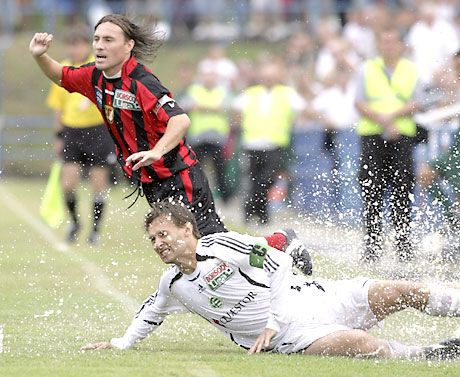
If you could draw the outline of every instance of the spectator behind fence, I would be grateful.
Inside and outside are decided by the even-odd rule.
[[[447,242],[443,250],[443,257],[450,259],[456,259],[460,258],[460,239],[459,237],[460,225],[460,138],[459,131],[457,131],[453,144],[448,151],[426,164],[422,165],[420,173],[420,181],[423,189],[427,190],[433,201],[439,203],[443,217],[446,222],[446,230]],[[460,49],[454,57],[454,67],[456,74],[456,78],[448,81],[452,84],[450,90],[455,97],[451,99],[451,103],[459,103],[460,95]],[[454,189],[455,202],[442,190],[442,180],[445,180]]]
[[[413,63],[402,57],[403,46],[399,32],[395,29],[387,29],[378,36],[377,44],[380,54],[377,58],[366,61],[359,76],[357,84],[356,105],[361,117],[356,130],[361,138],[361,165],[359,175],[359,181],[362,189],[363,209],[365,232],[363,260],[368,262],[377,260],[381,256],[384,239],[383,227],[384,193],[390,189],[391,217],[396,233],[396,250],[400,261],[410,261],[413,257],[413,248],[410,231],[411,211],[411,198],[415,183],[413,155],[414,137],[416,133],[416,126],[411,116],[417,109],[417,98],[419,90],[417,69]]]
[[[289,73],[290,79],[292,83],[297,83],[303,76],[307,75],[309,79],[313,77],[316,57],[315,43],[308,33],[300,31],[292,35],[289,39],[286,44],[284,55],[284,60]]]
[[[235,101],[233,106],[241,115],[242,147],[249,160],[250,188],[249,198],[245,203],[245,218],[248,222],[252,216],[257,216],[261,223],[269,223],[269,216],[267,202],[267,194],[281,170],[284,169],[285,153],[290,144],[292,127],[296,113],[306,108],[305,100],[292,88],[283,83],[285,67],[281,61],[270,59],[265,59],[259,68],[260,80],[259,84],[247,88]]]
[[[223,86],[218,84],[218,75],[212,70],[199,72],[198,82],[189,86],[187,91],[187,95],[183,100],[183,108],[188,111],[191,121],[191,125],[187,133],[187,140],[192,146],[201,162],[205,161],[213,165],[214,169],[215,186],[217,187],[219,197],[226,203],[229,198],[229,192],[227,188],[225,172],[225,160],[223,154],[223,149],[229,137],[230,129],[227,109],[229,109],[231,100],[229,91]]]
[[[350,43],[361,58],[366,59],[374,57],[376,53],[375,48],[375,37],[374,33],[368,24],[369,22],[371,10],[370,8],[360,8],[356,7],[348,10],[347,15],[347,24],[343,27],[342,36],[346,41]]]
[[[237,79],[238,73],[237,67],[233,61],[226,56],[226,50],[223,46],[216,44],[209,49],[208,53],[203,60],[198,63],[198,72],[207,72],[214,71],[217,76],[218,83],[223,86],[227,88],[232,88],[234,84]]]
[[[53,83],[47,99],[47,105],[55,111],[56,136],[55,145],[55,150],[64,162],[61,175],[61,180],[65,196],[65,202],[71,218],[71,222],[67,235],[67,242],[75,242],[81,225],[77,209],[76,189],[81,175],[82,168],[89,168],[90,180],[93,192],[93,219],[92,230],[88,238],[89,244],[95,244],[99,240],[100,224],[104,211],[107,186],[109,179],[109,163],[115,164],[115,151],[114,144],[104,126],[102,118],[96,106],[92,104],[90,100],[78,93],[70,93]],[[79,25],[69,30],[64,40],[68,56],[61,64],[69,66],[78,66],[94,61],[89,44],[91,36],[90,30],[85,25]]]
[[[453,25],[448,21],[438,16],[438,5],[431,2],[426,2],[420,7],[419,14],[419,19],[410,29],[407,38],[407,42],[412,51],[412,59],[415,63],[417,67],[421,82],[425,85],[431,85],[433,81],[433,75],[444,66],[460,47],[460,42]]]
[[[333,41],[339,38],[339,25],[337,20],[331,16],[320,20],[317,24],[315,32],[318,45],[318,50],[315,64],[314,73],[315,77],[318,81],[322,81],[335,67],[335,62],[329,50],[329,44]]]
[[[340,169],[340,149],[339,136],[339,132],[349,129],[357,122],[358,118],[354,105],[354,83],[351,79],[351,73],[343,67],[339,67],[339,69],[332,73],[325,82],[325,86],[316,96],[311,103],[311,107],[316,116],[317,121],[319,122],[324,130],[323,145],[324,150],[329,154],[332,162],[332,171],[331,169],[333,205],[337,208],[340,205],[341,177],[339,173]]]

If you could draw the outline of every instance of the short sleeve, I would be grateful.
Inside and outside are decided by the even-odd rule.
[[[79,67],[67,66],[63,66],[62,73],[61,86],[69,92],[77,92],[89,98],[94,102],[94,92],[92,84],[92,74],[95,68],[93,63]]]
[[[172,117],[178,115],[183,114],[184,110],[179,106],[168,89],[163,86],[154,76],[152,76],[138,83],[138,99],[141,106],[146,112],[151,112],[161,121],[167,122]]]

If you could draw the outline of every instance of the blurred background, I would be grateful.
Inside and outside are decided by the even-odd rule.
[[[0,29],[0,180],[15,177],[46,177],[54,160],[52,111],[44,105],[50,84],[33,62],[28,50],[29,41],[35,31],[52,32],[56,37],[50,54],[59,60],[65,57],[61,35],[74,24],[84,22],[91,26],[106,13],[125,13],[162,31],[165,41],[155,61],[149,66],[184,107],[189,103],[187,88],[203,80],[203,75],[212,71],[217,81],[227,92],[227,102],[222,111],[231,124],[224,147],[227,192],[224,205],[246,190],[249,164],[241,148],[233,101],[249,86],[258,82],[258,72],[267,61],[274,60],[278,63],[280,82],[293,88],[306,104],[293,120],[289,135],[290,145],[285,150],[276,180],[268,194],[271,213],[288,208],[344,222],[352,222],[360,218],[361,204],[360,192],[356,177],[358,167],[359,139],[354,130],[358,117],[354,107],[355,76],[364,60],[376,56],[376,35],[389,25],[397,27],[403,36],[406,48],[405,55],[417,63],[427,99],[424,110],[439,108],[457,102],[448,81],[454,79],[451,60],[460,46],[460,2],[456,0],[320,0],[46,0],[1,0]],[[430,141],[416,148],[417,163],[427,161],[445,151],[452,142],[458,123],[455,117],[429,123]],[[207,169],[213,183],[217,181],[215,169],[211,164]],[[221,196],[220,188],[213,184],[216,196]],[[120,173],[117,166],[113,175]]]

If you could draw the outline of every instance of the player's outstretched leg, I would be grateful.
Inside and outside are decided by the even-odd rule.
[[[387,358],[411,360],[432,360],[439,361],[456,359],[460,358],[460,339],[450,339],[431,346],[414,346],[403,344],[397,341],[380,339],[373,336],[363,330],[355,329],[334,332],[323,337],[314,342],[302,352],[306,355],[335,356],[341,356],[359,358]]]
[[[454,288],[431,285],[407,281],[375,281],[370,285],[368,296],[370,308],[378,320],[382,320],[387,316],[401,310],[411,307],[432,316],[455,317],[460,317],[460,290]]]
[[[360,358],[388,358],[411,359],[415,359],[423,357],[423,347],[405,345],[395,341],[389,341],[377,338],[363,330],[355,329],[334,332],[323,337],[314,342],[302,352],[307,355],[334,356],[342,356]]]
[[[422,348],[424,349],[424,355],[425,359],[430,360],[439,361],[455,359],[460,358],[460,338],[456,338],[454,339],[450,339],[443,341],[438,344],[433,345]]]

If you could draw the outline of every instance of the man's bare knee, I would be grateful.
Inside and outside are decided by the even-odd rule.
[[[423,310],[426,304],[428,297],[428,291],[424,285],[420,283],[405,281],[375,281],[370,285],[368,295],[369,305],[371,310],[378,320],[382,320],[389,315],[406,308],[411,307],[419,310]]]
[[[365,358],[373,357],[382,358],[390,357],[391,353],[389,348],[387,342],[374,337],[362,330],[345,330],[341,331],[335,332],[317,340],[308,347],[304,352],[304,354],[326,356],[341,356]]]

